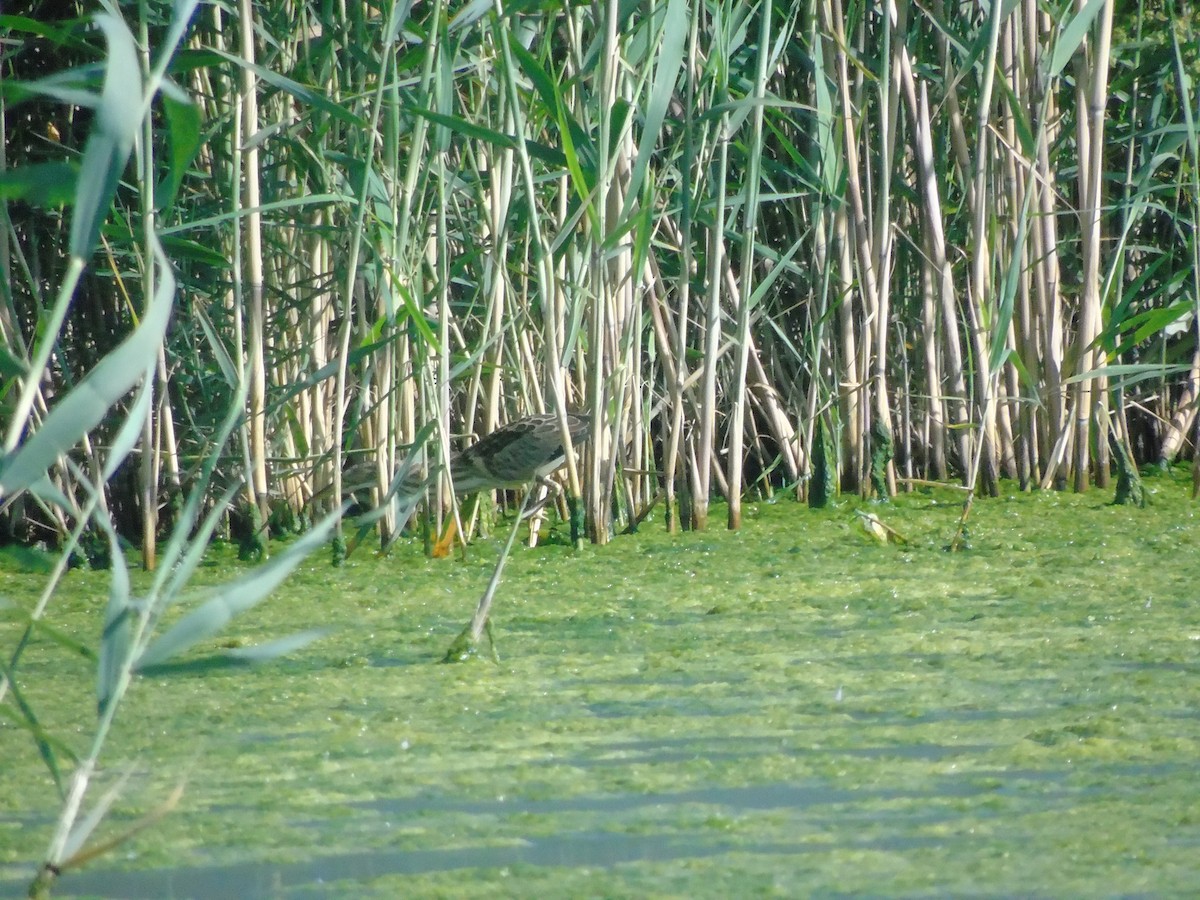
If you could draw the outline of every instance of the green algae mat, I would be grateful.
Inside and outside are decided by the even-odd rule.
[[[252,645],[304,627],[331,626],[329,635],[285,659],[257,668],[212,664],[215,645],[133,686],[104,757],[101,787],[129,776],[99,838],[118,833],[184,783],[180,804],[152,828],[57,884],[55,897],[410,897],[1193,896],[1200,879],[1200,512],[1182,479],[1154,478],[1148,509],[1108,505],[1111,494],[1014,493],[974,505],[966,552],[946,553],[961,506],[953,491],[915,493],[870,510],[908,542],[882,545],[863,535],[853,503],[818,513],[786,500],[749,506],[744,530],[666,535],[651,521],[637,534],[577,553],[555,541],[513,553],[492,615],[498,659],[438,664],[486,586],[501,538],[475,542],[466,560],[425,561],[414,542],[383,558],[360,550],[339,570],[314,556],[224,642]],[[21,896],[49,839],[58,797],[27,733],[0,717],[0,896]],[[19,684],[50,733],[82,752],[95,722],[94,664],[43,638],[24,655]],[[47,619],[64,634],[95,645],[107,593],[105,573],[71,572]],[[0,597],[29,608],[46,576],[12,560],[0,564]],[[230,548],[214,547],[201,579],[222,582],[242,572]],[[2,620],[0,649],[7,658],[19,627]]]

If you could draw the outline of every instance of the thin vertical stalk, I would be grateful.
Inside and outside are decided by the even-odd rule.
[[[596,154],[598,170],[592,201],[596,232],[588,261],[588,281],[590,288],[588,324],[590,355],[587,388],[592,421],[592,435],[600,435],[608,402],[606,387],[609,376],[617,370],[616,347],[610,337],[617,315],[617,294],[629,285],[614,269],[617,261],[608,259],[607,249],[611,230],[619,217],[621,204],[615,195],[619,190],[614,170],[616,159],[611,114],[617,99],[617,82],[620,54],[617,33],[619,6],[617,0],[608,0],[602,6],[603,43],[600,51],[599,82],[597,93],[598,135]],[[592,447],[587,468],[587,525],[593,541],[604,545],[609,540],[610,518],[606,473],[602,469],[606,457],[602,442],[596,441]],[[620,416],[614,425],[619,428]],[[610,147],[615,156],[610,159]]]
[[[991,102],[1003,9],[994,4],[989,11],[987,41],[981,69],[983,74],[975,123],[974,168],[972,173],[971,220],[972,253],[969,261],[971,268],[968,297],[973,329],[977,379],[981,402],[979,440],[968,472],[967,485],[971,491],[977,490],[982,465],[985,489],[993,493],[998,491],[996,455],[995,413],[997,400],[999,370],[991,365],[991,342],[1005,339],[1007,332],[988,335],[996,315],[992,308],[991,254],[988,226],[988,214],[991,204],[987,199],[992,156],[990,124]]]
[[[696,465],[693,471],[692,524],[697,531],[707,528],[711,479],[714,457],[717,410],[717,370],[721,332],[721,304],[722,274],[725,263],[726,179],[728,167],[730,124],[728,112],[722,112],[717,130],[715,172],[712,194],[714,200],[711,225],[707,229],[707,259],[704,346],[701,395],[699,414],[700,420]],[[718,103],[724,104],[725,90],[719,87]]]
[[[889,0],[887,9],[881,19],[883,38],[879,61],[879,143],[881,150],[878,179],[875,187],[877,202],[873,236],[874,250],[875,294],[874,298],[875,320],[874,419],[890,434],[894,433],[888,385],[888,365],[889,329],[891,317],[891,296],[893,228],[892,184],[899,102],[899,77],[900,61],[904,51],[902,42],[893,40],[893,26],[903,36],[907,19],[907,3],[902,0],[897,7],[894,0]],[[892,496],[896,491],[894,466],[889,459],[886,473],[888,494]]]
[[[141,272],[144,298],[147,305],[155,293],[155,280],[153,248],[155,217],[154,186],[155,182],[154,125],[152,117],[147,116],[142,119],[141,136],[136,148],[138,163],[138,191],[142,231]],[[139,464],[139,488],[142,524],[142,556],[144,569],[154,571],[156,564],[158,466],[156,453],[155,404],[153,395],[148,404],[141,438],[142,452]],[[139,1],[139,58],[144,79],[151,73],[150,46],[148,23],[149,11],[145,0]],[[146,388],[152,392],[159,386],[154,380]],[[161,346],[157,354],[161,360],[163,352]]]
[[[353,326],[358,273],[367,203],[367,189],[372,167],[369,162],[373,151],[373,142],[364,140],[362,148],[367,157],[363,162],[361,180],[357,188],[350,232],[350,244],[342,289],[342,321],[338,336],[338,362],[334,400],[335,410],[331,439],[333,455],[333,492],[338,504],[342,502],[342,478],[345,422],[348,402],[347,387],[350,341]],[[397,0],[391,6],[382,44],[375,89],[372,96],[369,135],[376,135],[388,79],[381,77],[390,70],[393,48],[402,23],[401,12],[407,12],[407,4]],[[430,24],[423,65],[423,82],[427,84],[440,44],[442,0],[435,0],[430,18]],[[414,129],[412,155],[409,161],[409,178],[415,183],[417,161],[424,143],[425,127],[424,120],[418,116]],[[344,543],[341,519],[335,525],[335,561],[339,561]],[[402,213],[401,222],[404,229],[401,246],[407,249],[408,216]],[[407,207],[411,203],[412,183],[406,183],[402,207]]]
[[[249,326],[247,337],[249,390],[248,441],[250,465],[246,480],[250,503],[258,509],[260,527],[266,527],[268,497],[266,427],[265,318],[261,203],[260,198],[258,141],[249,140],[244,149],[243,188],[247,213],[245,226],[247,278],[249,290]],[[259,127],[254,37],[254,8],[252,0],[239,0],[240,50],[242,61],[241,133],[248,137],[257,134]]]
[[[579,498],[580,482],[566,421],[566,397],[563,376],[563,348],[557,316],[553,314],[555,290],[552,255],[542,230],[540,212],[537,205],[537,190],[525,137],[527,131],[526,120],[518,100],[515,67],[507,29],[501,26],[505,21],[502,0],[495,0],[492,18],[492,33],[504,63],[501,80],[507,101],[514,117],[514,131],[519,137],[516,147],[529,214],[530,242],[537,274],[537,286],[543,310],[544,369],[548,386],[560,419],[560,427],[566,452],[569,492],[572,498]],[[593,428],[597,413],[593,409]]]
[[[1077,116],[1080,155],[1081,231],[1083,257],[1082,290],[1078,331],[1076,338],[1077,357],[1076,374],[1090,373],[1098,359],[1093,343],[1099,333],[1101,313],[1101,279],[1100,274],[1102,191],[1105,159],[1104,135],[1109,61],[1112,31],[1113,5],[1110,1],[1102,6],[1095,36],[1093,60],[1089,71],[1084,61],[1079,61],[1077,94],[1079,109]],[[1088,485],[1090,441],[1090,430],[1096,407],[1103,405],[1107,382],[1104,378],[1077,380],[1074,390],[1075,430],[1074,457],[1074,490],[1085,491]],[[1100,485],[1107,483],[1107,440],[1100,438],[1096,442],[1097,480]],[[1085,0],[1077,0],[1076,10],[1082,11]]]
[[[743,443],[745,427],[746,379],[751,343],[751,314],[754,291],[755,240],[759,211],[760,160],[763,148],[763,121],[771,31],[772,0],[763,0],[758,10],[759,22],[756,76],[752,93],[751,134],[747,146],[747,164],[744,173],[741,248],[739,268],[740,279],[731,279],[734,287],[731,299],[735,305],[735,336],[736,358],[730,417],[728,448],[728,528],[737,530],[741,525],[741,497],[743,486]]]
[[[680,524],[681,512],[677,504],[677,469],[684,462],[684,385],[688,378],[687,354],[688,350],[692,270],[694,266],[693,251],[693,185],[699,182],[701,175],[694,145],[694,128],[685,126],[681,151],[680,169],[684,176],[679,190],[680,208],[677,241],[680,254],[680,266],[676,289],[678,307],[673,332],[673,361],[674,373],[668,384],[668,407],[669,419],[664,450],[665,521],[667,532],[675,532]],[[698,44],[702,4],[692,4],[684,70],[683,100],[685,121],[691,123],[697,104],[696,77],[699,53]]]

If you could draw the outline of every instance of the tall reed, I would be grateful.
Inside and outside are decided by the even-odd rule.
[[[596,542],[644,520],[662,494],[665,527],[706,527],[710,499],[725,495],[734,528],[743,491],[806,490],[816,418],[834,434],[841,489],[866,493],[873,435],[892,435],[903,480],[956,478],[988,494],[1007,476],[1027,486],[1104,484],[1110,433],[1148,463],[1190,452],[1196,393],[1195,283],[1189,94],[1197,16],[1140,7],[1127,25],[1099,1],[1050,11],[1031,2],[1002,7],[874,6],[854,0],[694,4],[667,0],[637,7],[390,5],[324,21],[284,3],[205,8],[169,74],[196,99],[197,118],[176,111],[139,131],[138,195],[112,182],[118,215],[103,232],[111,265],[84,273],[37,204],[82,138],[71,128],[51,147],[34,135],[44,108],[5,91],[4,391],[9,454],[108,342],[91,325],[126,334],[136,308],[122,297],[124,260],[152,279],[144,230],[155,216],[186,291],[158,366],[139,470],[103,488],[123,534],[138,522],[148,565],[171,520],[154,514],[180,492],[247,372],[247,417],[223,473],[247,473],[244,532],[289,528],[341,493],[345,464],[370,459],[379,499],[424,424],[438,423],[426,452],[441,458],[505,420],[534,411],[590,407],[594,427],[580,471],[568,470],[569,495],[584,497],[586,531]],[[5,527],[22,538],[69,533],[87,491],[61,463],[51,475],[71,510],[8,507]],[[6,76],[37,71],[46,39],[19,20],[7,20]],[[44,303],[42,285],[89,279],[87,306]],[[96,43],[82,27],[66,22],[49,31],[83,52]],[[394,509],[378,521],[385,544],[400,526]],[[74,99],[68,80],[50,81],[56,97]],[[148,16],[143,46],[164,27]]]

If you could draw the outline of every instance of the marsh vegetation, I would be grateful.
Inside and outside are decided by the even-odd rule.
[[[7,544],[50,549],[48,573],[5,594],[1,733],[45,766],[63,807],[45,855],[44,881],[97,853],[93,835],[117,794],[96,796],[92,779],[131,683],[188,658],[261,601],[317,548],[337,565],[356,544],[393,549],[390,566],[425,567],[401,537],[440,528],[456,501],[442,478],[407,532],[413,499],[397,496],[398,472],[431,464],[527,413],[584,410],[590,418],[585,453],[568,457],[560,513],[576,509],[576,554],[595,554],[624,531],[670,546],[715,533],[714,508],[736,536],[756,503],[900,497],[933,484],[954,484],[955,527],[936,540],[979,554],[978,497],[999,497],[1014,486],[1046,502],[1092,502],[1145,499],[1138,467],[1193,461],[1200,380],[1200,146],[1195,115],[1200,19],[1189,5],[1021,2],[989,5],[819,3],[469,4],[105,3],[100,8],[11,3],[0,17],[0,227],[0,533]],[[100,719],[58,719],[35,655],[52,649],[86,665]],[[228,648],[254,659],[283,655],[321,636],[325,614],[284,618],[262,646]],[[80,628],[69,568],[81,561],[109,573],[92,629]],[[195,592],[212,539],[235,541],[256,564]],[[1191,510],[1176,497],[1173,522],[1156,510],[1153,529],[1185,528]],[[367,466],[369,495],[351,497],[343,473]],[[347,534],[342,510],[375,511]]]

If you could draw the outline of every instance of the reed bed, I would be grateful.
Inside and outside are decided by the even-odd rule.
[[[340,501],[344,467],[367,459],[376,469],[378,499],[426,426],[434,458],[523,413],[583,408],[593,415],[588,451],[565,478],[594,542],[641,522],[657,503],[666,528],[706,528],[711,499],[724,496],[735,529],[744,492],[809,494],[818,421],[832,440],[836,482],[844,492],[872,493],[871,456],[891,446],[883,491],[952,478],[985,495],[1007,477],[1031,488],[1105,485],[1119,455],[1144,464],[1192,454],[1198,379],[1196,12],[1140,3],[1114,27],[1112,4],[913,5],[824,2],[472,5],[242,3],[196,7],[171,54],[160,55],[176,24],[166,3],[108,4],[135,42],[134,75],[143,82],[163,58],[163,83],[128,135],[132,152],[91,223],[98,245],[76,254],[85,143],[96,128],[99,71],[112,52],[91,19],[4,18],[4,238],[0,245],[6,444],[9,455],[144,317],[161,278],[151,253],[156,235],[176,283],[170,323],[137,400],[127,389],[46,468],[65,505],[8,497],[2,523],[10,538],[61,541],[83,514],[96,460],[133,415],[141,427],[129,458],[100,487],[119,533],[142,544],[147,566],[233,402],[244,412],[205,502],[227,484],[241,484],[229,521],[249,534],[293,528]],[[385,544],[401,523],[386,510],[378,525]]]
[[[1014,478],[1024,487],[1086,489],[1119,475],[1119,495],[1136,496],[1136,465],[1193,457],[1200,386],[1200,145],[1195,118],[1200,16],[1188,5],[1134,3],[1117,22],[1111,2],[987,4],[816,2],[479,3],[105,2],[50,18],[47,5],[17,1],[0,13],[0,425],[0,541],[48,542],[60,551],[41,597],[18,617],[20,635],[0,670],[0,701],[9,720],[27,731],[60,793],[61,810],[31,896],[47,896],[57,875],[108,851],[170,810],[179,791],[116,839],[94,839],[120,785],[95,799],[93,776],[119,704],[138,672],[168,662],[261,601],[305,555],[331,538],[339,560],[347,471],[371,471],[378,540],[393,542],[413,507],[393,489],[411,471],[528,412],[589,410],[591,430],[578,466],[570,456],[564,482],[591,540],[601,543],[655,514],[667,529],[708,527],[711,501],[724,496],[730,529],[740,526],[742,496],[786,491],[819,504],[835,490],[882,497],[924,481],[962,483],[967,501]],[[21,691],[21,660],[34,635],[89,653],[45,622],[56,585],[77,555],[113,568],[97,662],[98,725],[84,750],[48,733]],[[248,556],[265,557],[268,533],[307,531],[278,555],[167,619],[215,533],[238,535]],[[133,597],[124,542],[139,543],[152,587]],[[320,636],[306,630],[241,654],[266,659]]]

